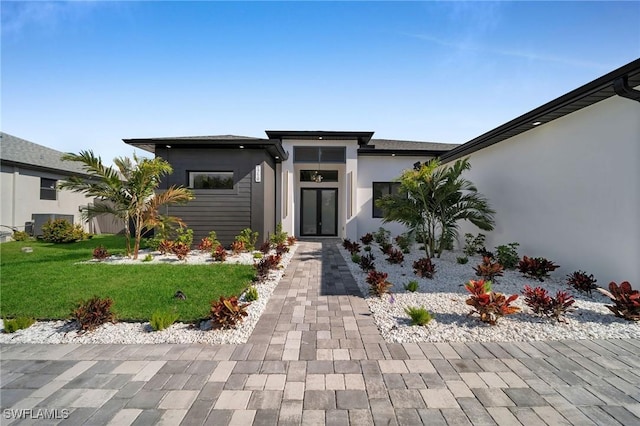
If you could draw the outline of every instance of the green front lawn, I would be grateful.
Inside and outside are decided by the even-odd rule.
[[[68,244],[52,244],[39,241],[0,243],[0,316],[5,317],[29,316],[39,319],[66,319],[78,301],[87,299],[95,295],[112,298],[114,302],[113,309],[119,320],[148,321],[155,310],[177,310],[180,321],[194,321],[208,315],[211,300],[217,299],[221,296],[239,295],[249,284],[255,272],[250,265],[162,265],[154,264],[132,265],[76,264],[91,259],[93,249],[100,244],[112,253],[123,254],[125,245],[123,236],[99,235],[90,240]],[[187,300],[178,300],[173,297],[178,289],[187,296]],[[22,253],[21,248],[26,246],[34,248],[32,253]]]

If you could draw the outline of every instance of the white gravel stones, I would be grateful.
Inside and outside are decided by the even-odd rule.
[[[10,334],[0,333],[0,343],[43,343],[47,344],[66,343],[97,344],[144,344],[165,343],[182,344],[191,343],[214,344],[239,344],[246,343],[266,306],[270,297],[284,273],[286,267],[297,249],[297,245],[290,247],[290,252],[283,255],[280,269],[270,272],[268,279],[261,283],[255,283],[259,296],[247,309],[248,315],[237,328],[228,330],[210,330],[210,324],[205,323],[200,330],[188,324],[177,323],[162,331],[153,331],[148,323],[131,323],[121,322],[114,324],[106,324],[91,332],[82,334],[76,331],[73,324],[66,321],[37,322],[29,328]],[[173,256],[162,256],[155,252],[153,261],[144,264],[166,262],[178,265],[187,264],[202,264],[212,262],[210,252],[202,253],[193,250],[186,261],[179,261]],[[228,257],[225,263],[236,264],[253,264],[254,260],[251,253]],[[126,258],[112,257],[102,262],[115,264],[132,263],[140,263],[147,253],[141,250],[139,260],[135,261]],[[0,329],[4,327],[0,319]]]
[[[471,309],[465,302],[469,294],[463,285],[471,279],[477,279],[473,267],[482,262],[480,257],[471,257],[466,265],[456,263],[456,256],[464,256],[459,252],[444,252],[441,259],[431,259],[437,268],[433,279],[418,278],[413,272],[412,265],[414,261],[424,256],[424,251],[419,251],[417,245],[412,248],[411,254],[406,254],[403,266],[390,264],[375,243],[371,245],[377,271],[388,272],[388,281],[395,285],[391,288],[393,295],[380,298],[368,296],[369,286],[365,281],[366,275],[357,264],[352,262],[350,254],[339,245],[339,249],[368,303],[377,325],[386,341],[397,343],[430,342],[513,341],[624,338],[640,338],[640,324],[615,317],[605,306],[610,300],[594,290],[592,298],[581,294],[568,287],[559,273],[542,283],[522,276],[518,271],[509,270],[493,284],[493,290],[509,295],[518,293],[520,297],[513,303],[523,309],[520,313],[500,318],[496,326],[481,323],[477,315],[467,316]],[[545,287],[553,296],[559,290],[566,290],[574,295],[576,311],[566,316],[566,323],[531,315],[529,308],[524,305],[522,291],[525,284]],[[435,315],[435,319],[423,327],[410,325],[409,316],[403,311],[406,306],[422,306]],[[406,292],[402,286],[412,279],[420,283],[420,290],[414,293]]]

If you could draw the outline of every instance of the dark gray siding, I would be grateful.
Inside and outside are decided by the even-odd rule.
[[[225,245],[229,245],[243,228],[249,228],[259,232],[259,241],[264,241],[266,233],[272,231],[274,224],[266,223],[264,212],[273,210],[276,205],[264,206],[264,176],[274,173],[275,167],[271,158],[263,149],[217,149],[195,148],[163,149],[157,147],[156,154],[169,162],[175,171],[162,182],[161,187],[165,189],[173,185],[189,186],[188,175],[190,171],[234,171],[234,189],[228,191],[194,190],[195,199],[184,206],[173,206],[168,209],[168,214],[180,217],[194,232],[194,244],[206,236],[212,230],[216,231],[219,240]],[[255,167],[258,163],[263,165],[263,182],[256,183],[254,177]]]

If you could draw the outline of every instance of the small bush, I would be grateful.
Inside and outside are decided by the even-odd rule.
[[[367,245],[362,249],[366,252],[371,252],[372,248],[371,246]]]
[[[376,231],[373,235],[374,239],[377,244],[381,245],[390,241],[390,237],[391,233],[387,230],[382,227],[380,227],[377,232]]]
[[[477,280],[478,281],[471,280],[464,286],[471,295],[465,302],[474,308],[469,315],[477,312],[480,316],[480,321],[495,325],[500,317],[518,312],[521,309],[510,304],[518,298],[517,294],[512,295],[507,298],[504,294],[491,291],[491,281]]]
[[[497,260],[504,268],[509,269],[514,269],[518,264],[520,258],[517,251],[518,243],[514,242],[507,245],[501,245],[496,248],[497,256]]]
[[[373,255],[371,253],[361,256],[359,264],[360,268],[365,272],[367,272],[375,269],[374,259]]]
[[[213,244],[210,238],[208,237],[203,237],[197,247],[199,251],[205,251],[210,252],[213,248]]]
[[[549,277],[549,273],[560,267],[556,265],[553,262],[541,257],[535,258],[529,258],[525,255],[518,265],[518,268],[520,272],[527,276],[538,279],[540,281],[544,281],[544,277],[545,278]]]
[[[262,259],[264,256],[264,254],[260,252],[255,252],[257,253],[253,253],[253,258],[256,259]]]
[[[214,231],[210,231],[208,237],[212,244],[211,250],[215,250],[217,247],[221,245],[217,238],[217,233]]]
[[[14,231],[12,237],[13,240],[16,241],[28,241],[30,238],[29,234],[23,231]]]
[[[461,257],[457,257],[456,260],[458,264],[467,264],[469,259],[468,258],[467,256],[463,256]]]
[[[292,246],[296,244],[297,242],[297,238],[294,236],[288,236],[287,239],[287,244],[290,246]]]
[[[180,260],[185,260],[188,255],[190,251],[190,247],[187,243],[177,241],[173,245],[171,249],[172,253],[175,254],[179,261]]]
[[[353,253],[351,256],[351,259],[353,263],[359,264],[360,260],[361,260],[361,256],[357,253]]]
[[[109,298],[102,298],[96,296],[86,301],[81,301],[71,315],[72,319],[76,321],[80,330],[85,331],[90,331],[105,323],[110,322],[114,323],[116,319],[115,315],[111,310],[113,304],[113,300]]]
[[[158,246],[158,251],[163,255],[173,252],[172,251],[174,243],[173,241],[164,239],[165,240],[161,240]]]
[[[404,309],[406,314],[410,317],[411,321],[411,325],[416,325],[423,326],[429,323],[433,319],[433,315],[423,307],[411,307],[411,306]]]
[[[266,241],[262,243],[259,249],[261,253],[265,254],[265,255],[269,253],[271,249],[272,245],[270,241]]]
[[[405,290],[406,290],[409,292],[414,292],[418,291],[419,287],[419,283],[413,279],[406,284],[404,286]]]
[[[465,255],[469,256],[473,256],[477,254],[479,250],[483,249],[485,242],[485,234],[480,233],[475,237],[470,232],[465,235],[465,245],[463,251]]]
[[[370,286],[370,294],[380,297],[388,293],[390,288],[394,285],[387,281],[388,274],[383,272],[379,272],[374,270],[369,272],[366,281]]]
[[[452,251],[454,248],[454,237],[452,233],[446,233],[442,238],[441,245],[441,249],[443,250]]]
[[[153,260],[153,256],[151,254],[147,254],[143,259],[142,261],[145,262],[151,262]]]
[[[393,245],[390,243],[385,243],[387,242],[380,244],[380,250],[381,250],[383,254],[388,255],[391,251],[393,249]]]
[[[387,261],[392,264],[402,264],[404,260],[404,256],[402,252],[400,250],[392,248],[389,252],[387,256]]]
[[[597,289],[596,280],[592,274],[587,275],[587,273],[579,270],[574,272],[567,276],[567,284],[577,290],[586,293],[591,296],[593,290]]]
[[[634,321],[640,321],[640,291],[632,289],[631,285],[628,281],[624,281],[619,286],[614,282],[609,283],[609,291],[602,288],[597,288],[600,292],[611,299],[614,303],[614,305],[606,305],[607,307],[615,316]]]
[[[483,257],[483,262],[476,267],[472,268],[476,271],[476,275],[486,280],[490,281],[499,276],[503,276],[503,272],[504,268],[501,264],[497,262],[493,262],[490,257]]]
[[[576,302],[569,293],[562,291],[558,291],[555,297],[551,297],[545,288],[539,287],[532,288],[526,284],[523,293],[525,297],[524,303],[531,308],[534,314],[554,318],[559,321],[563,321],[563,316],[574,309],[570,307]]]
[[[155,331],[160,331],[165,329],[172,325],[177,320],[179,316],[176,312],[164,311],[155,311],[152,315],[150,320],[150,324],[151,328]]]
[[[259,296],[257,288],[254,286],[250,286],[246,291],[244,295],[244,300],[247,302],[252,302],[259,299],[258,298]]]
[[[240,241],[235,241],[231,243],[231,250],[234,255],[237,255],[245,251],[245,247],[244,242]]]
[[[28,317],[17,317],[13,319],[3,319],[4,327],[4,333],[13,333],[19,330],[28,328],[35,323],[35,319]]]
[[[373,242],[374,238],[373,234],[369,233],[367,233],[360,238],[360,241],[366,246],[368,246]]]
[[[159,249],[161,242],[165,239],[156,235],[156,236],[149,238],[147,238],[143,240],[147,248],[153,251],[159,251]]]
[[[414,273],[419,277],[425,278],[432,279],[436,271],[435,264],[434,266],[430,258],[422,258],[414,262],[413,265]]]
[[[244,228],[238,236],[234,237],[236,241],[243,243],[244,249],[248,251],[252,251],[255,250],[255,246],[258,238],[259,233],[253,231],[249,228]]]
[[[108,251],[105,247],[101,246],[97,246],[93,251],[93,258],[99,260],[103,260],[109,257],[110,255]]]
[[[270,255],[263,258],[258,262],[253,265],[256,270],[257,277],[260,281],[264,281],[268,276],[270,271],[277,269],[281,261],[281,256],[277,254],[275,255]]]
[[[342,244],[343,248],[348,251],[352,254],[357,253],[360,251],[360,245],[356,242],[354,242],[349,239],[343,239]]]
[[[43,238],[44,241],[54,243],[68,243],[82,240],[87,238],[87,235],[79,224],[75,225],[64,219],[56,219],[54,220],[49,220],[42,226]]]
[[[227,298],[221,295],[219,301],[212,301],[211,304],[210,317],[212,321],[212,325],[216,328],[227,329],[236,327],[248,314],[245,309],[250,305],[248,303],[240,304],[237,297],[233,296]]]
[[[405,233],[397,236],[395,238],[396,243],[400,249],[403,253],[409,253],[412,242],[412,240],[411,236]]]
[[[276,254],[281,256],[282,255],[289,252],[290,250],[289,246],[285,244],[278,244],[277,246],[276,244],[275,250]]]
[[[175,232],[177,237],[173,240],[177,243],[181,243],[185,245],[190,248],[193,243],[193,230],[185,227],[180,227],[182,228],[178,228]]]
[[[287,232],[283,231],[282,228],[282,223],[278,223],[276,226],[276,230],[274,234],[271,235],[270,240],[271,242],[274,246],[278,244],[284,244],[287,240],[288,236]]]
[[[222,245],[220,245],[212,252],[212,256],[215,261],[223,262],[225,261],[227,256],[227,252],[226,251]]]

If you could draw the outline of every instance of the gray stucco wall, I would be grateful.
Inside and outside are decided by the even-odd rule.
[[[194,244],[214,230],[222,244],[229,245],[244,227],[259,232],[258,242],[263,241],[268,233],[273,232],[274,225],[273,212],[275,206],[274,195],[265,199],[265,188],[273,192],[275,176],[275,165],[269,155],[262,149],[219,149],[195,148],[176,148],[169,149],[157,147],[156,155],[165,159],[171,164],[175,171],[161,183],[161,188],[165,189],[173,185],[189,186],[189,171],[232,171],[234,175],[234,190],[194,190],[195,199],[183,206],[173,206],[168,209],[168,214],[180,217],[194,232]],[[262,165],[262,182],[255,182],[255,169],[258,164]]]

